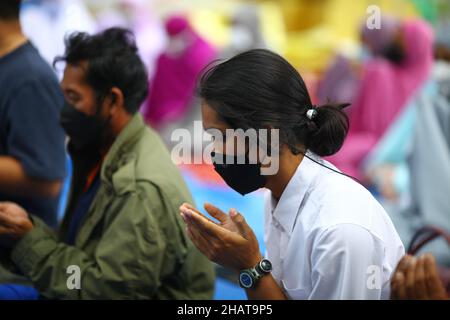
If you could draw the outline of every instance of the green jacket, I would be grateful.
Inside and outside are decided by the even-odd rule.
[[[168,152],[156,133],[145,126],[140,114],[134,116],[117,138],[106,156],[100,171],[101,185],[79,230],[73,247],[62,242],[71,214],[69,209],[62,224],[59,238],[38,219],[33,217],[35,228],[30,232],[13,248],[10,257],[15,266],[30,279],[35,287],[44,297],[54,299],[211,299],[214,287],[214,272],[212,264],[195,248],[186,235],[184,226],[179,214],[179,206],[184,202],[192,202],[190,194],[178,170],[171,160]],[[81,273],[81,289],[69,289],[67,284],[72,273],[68,267],[72,265],[79,266]]]

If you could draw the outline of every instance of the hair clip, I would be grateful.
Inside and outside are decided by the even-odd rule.
[[[313,120],[317,115],[317,111],[315,107],[314,106],[312,107],[311,108],[307,110],[306,115],[306,116],[309,120]]]

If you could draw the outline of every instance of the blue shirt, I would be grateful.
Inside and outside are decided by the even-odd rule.
[[[57,79],[51,67],[44,61],[31,43],[27,42],[12,52],[0,58],[0,156],[11,156],[18,160],[28,177],[50,181],[60,180],[65,177],[65,134],[59,123],[59,115],[63,102],[63,96]],[[56,226],[57,221],[58,197],[52,198],[43,198],[32,195],[25,197],[14,196],[0,193],[0,201],[10,201],[18,203],[28,211],[41,218],[51,226]]]
[[[77,234],[80,227],[95,197],[100,186],[100,173],[97,174],[92,183],[89,187],[88,190],[81,195],[76,205],[74,212],[73,212],[65,238],[65,242],[70,245],[74,245]]]

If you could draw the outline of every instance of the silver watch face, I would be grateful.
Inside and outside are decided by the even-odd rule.
[[[249,273],[245,272],[241,272],[239,276],[239,281],[241,286],[245,288],[251,288],[253,285],[254,281],[252,277]]]
[[[270,261],[266,259],[263,259],[260,263],[260,267],[262,271],[267,273],[272,271],[272,265]]]

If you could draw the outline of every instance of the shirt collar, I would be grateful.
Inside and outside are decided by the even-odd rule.
[[[270,202],[271,210],[275,223],[279,223],[284,230],[286,232],[290,234],[293,230],[300,207],[311,185],[318,173],[321,166],[308,158],[309,157],[320,162],[321,160],[317,156],[308,151],[307,156],[303,158],[282,194],[278,202],[278,204],[270,192]]]

